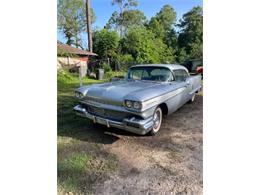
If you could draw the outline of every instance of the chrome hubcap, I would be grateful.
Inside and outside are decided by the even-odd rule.
[[[160,112],[161,111],[157,110],[154,115],[153,118],[154,126],[153,124],[153,129],[156,130],[157,130],[158,126],[159,128],[161,118],[160,113]]]

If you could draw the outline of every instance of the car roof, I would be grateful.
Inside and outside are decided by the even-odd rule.
[[[187,68],[181,65],[175,64],[140,64],[132,66],[129,68],[138,67],[149,67],[153,66],[160,67],[164,67],[170,69],[171,71],[175,70],[182,69],[188,72]]]

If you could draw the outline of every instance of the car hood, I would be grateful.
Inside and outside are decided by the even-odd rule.
[[[122,102],[127,99],[129,100],[140,101],[144,101],[152,98],[167,92],[174,90],[174,88],[177,88],[177,85],[173,85],[168,83],[155,82],[143,81],[129,81],[125,80],[123,81],[119,81],[101,84],[96,84],[91,86],[83,87],[82,87],[77,90],[87,95],[87,97],[92,97],[115,102]]]

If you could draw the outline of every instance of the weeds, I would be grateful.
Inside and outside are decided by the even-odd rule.
[[[79,85],[79,79],[77,75],[63,71],[64,72],[58,72],[57,78],[58,90],[58,109],[57,113],[58,117],[58,141],[57,139],[58,147],[58,161],[57,165],[58,177],[58,194],[65,194],[69,192],[76,194],[91,194],[91,190],[94,183],[102,181],[105,178],[111,173],[117,169],[117,158],[113,155],[107,152],[102,149],[102,144],[98,143],[95,143],[96,137],[87,131],[86,127],[90,127],[90,122],[86,119],[76,116],[73,110],[73,106],[77,105],[77,101],[74,97],[74,91]],[[85,85],[103,82],[87,78],[83,78],[83,84]]]

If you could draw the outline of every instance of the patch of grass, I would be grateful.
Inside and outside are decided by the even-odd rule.
[[[116,156],[105,152],[97,148],[90,148],[93,146],[87,146],[82,143],[78,143],[68,146],[60,146],[60,151],[64,151],[64,147],[68,147],[65,150],[65,159],[63,155],[62,157],[63,152],[58,153],[58,191],[68,192],[72,192],[76,194],[85,194],[91,192],[92,186],[95,182],[102,182],[107,176],[110,173],[117,170],[117,160]],[[84,147],[89,147],[88,151],[84,151]]]
[[[68,92],[74,92],[75,89],[80,86],[80,82],[79,75],[76,73],[70,73],[66,71],[58,71],[57,75],[58,93],[61,92],[66,92],[68,95]],[[85,77],[82,80],[82,84],[84,85],[88,85],[98,83],[106,82],[109,80],[98,80],[92,79]]]
[[[106,178],[111,173],[117,170],[117,158],[116,156],[105,151],[102,146],[102,140],[107,138],[96,133],[96,129],[92,130],[93,126],[89,120],[76,116],[72,109],[78,102],[74,97],[74,91],[79,85],[79,79],[77,75],[66,72],[58,72],[58,79],[57,83],[58,87],[58,95],[57,99],[58,107],[57,116],[58,114],[58,137],[57,141],[58,147],[58,190],[58,194],[65,194],[70,191],[74,194],[91,194],[92,185],[96,182],[100,182]],[[83,84],[87,85],[96,83],[105,82],[106,80],[101,81],[85,78],[83,80]]]
[[[78,74],[67,73],[69,72],[64,71],[60,71],[57,76],[58,92],[58,96],[57,100],[58,104],[58,109],[57,113],[58,117],[58,135],[72,135],[77,133],[83,129],[81,128],[85,126],[88,124],[88,120],[80,118],[81,117],[76,116],[74,112],[73,113],[73,108],[77,103],[78,102],[74,97],[74,91],[78,86],[79,88],[79,79],[77,75]],[[83,84],[86,85],[103,82],[105,81],[100,81],[92,79],[84,78],[83,80]]]
[[[89,169],[90,159],[91,161],[91,156],[86,154],[75,154],[72,156],[62,161],[58,162],[58,181],[60,185],[64,189],[67,191],[72,192],[77,192],[80,187],[82,176],[84,176],[84,172],[85,172]]]

